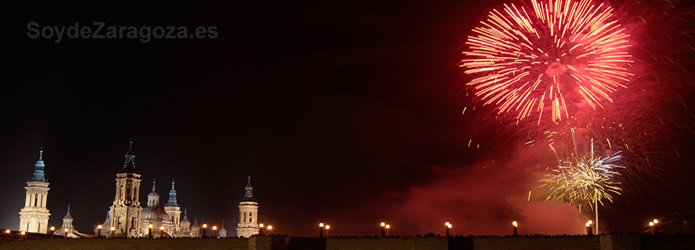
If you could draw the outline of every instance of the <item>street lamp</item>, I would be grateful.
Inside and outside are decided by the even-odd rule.
[[[6,229],[5,232],[6,234],[10,234],[11,232],[11,230],[10,229]]]
[[[330,236],[329,235],[330,225],[325,225],[326,233],[326,237]]]
[[[66,228],[64,230],[64,238],[68,238],[67,237],[69,230],[70,229]]]
[[[23,231],[21,231],[20,234],[22,239],[23,239],[26,233]]]
[[[518,225],[517,221],[514,221],[512,222],[513,226],[513,236],[517,236],[518,234],[518,230],[517,232]]]
[[[213,233],[213,238],[217,238],[217,227],[216,225],[212,227]]]
[[[98,230],[96,237],[99,238],[101,233],[102,225],[98,225],[97,228],[98,229],[97,232]]]
[[[381,222],[380,224],[381,230],[381,237],[385,237],[385,230],[386,224],[385,222]]]
[[[259,225],[259,235],[262,236],[263,236],[263,233],[264,225],[265,224],[261,223]]]
[[[452,228],[453,227],[451,223],[449,222],[445,222],[446,234],[447,239],[449,236],[450,238],[450,231]]]
[[[271,236],[272,234],[273,226],[272,225],[268,225],[267,228],[268,231]]]
[[[110,236],[113,237],[114,236],[115,228],[116,227],[110,227]]]
[[[55,227],[53,226],[52,226],[49,228],[51,232],[50,234],[50,238],[53,238],[54,236],[55,231]]]
[[[149,238],[153,238],[153,224],[149,224],[148,226],[149,230]]]
[[[386,224],[385,227],[385,232],[387,237],[388,237],[390,228],[391,228],[390,224]]]
[[[163,238],[163,235],[165,228],[164,226],[160,226],[159,231],[160,229],[160,238]]]
[[[588,235],[593,235],[592,228],[593,221],[592,220],[588,220],[586,224],[585,223],[587,234]]]
[[[206,224],[204,224],[202,225],[203,229],[203,233],[202,238],[206,238],[206,232],[208,225]]]
[[[323,235],[324,223],[319,223],[319,238],[323,238]]]

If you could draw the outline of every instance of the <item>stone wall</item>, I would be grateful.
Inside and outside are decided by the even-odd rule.
[[[83,239],[43,238],[33,237],[28,235],[23,238],[7,235],[0,237],[0,249],[93,249],[97,250],[126,249],[218,249],[241,250],[490,250],[503,249],[507,250],[554,249],[577,250],[625,250],[642,249],[646,250],[677,249],[695,249],[695,235],[661,235],[612,234],[597,236],[533,236],[511,237],[403,237],[375,238],[343,237],[335,237],[326,239],[277,236],[270,237],[266,236],[249,238],[201,239],[108,239],[101,238]]]

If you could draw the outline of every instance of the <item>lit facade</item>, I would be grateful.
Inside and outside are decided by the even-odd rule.
[[[39,158],[35,164],[35,168],[31,179],[27,182],[26,189],[25,207],[19,212],[20,218],[19,230],[34,233],[41,233],[46,234],[48,230],[48,222],[50,213],[46,206],[47,196],[49,189],[49,184],[45,178],[45,171],[44,173],[45,164],[42,158],[43,154],[43,150],[41,150]]]
[[[259,227],[257,219],[258,217],[258,210],[259,206],[257,202],[254,200],[252,191],[253,189],[251,183],[251,176],[248,177],[248,182],[245,188],[246,191],[244,197],[239,204],[239,214],[240,218],[236,231],[238,237],[244,237],[248,238],[259,233]]]

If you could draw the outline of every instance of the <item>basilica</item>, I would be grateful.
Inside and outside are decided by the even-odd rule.
[[[55,232],[55,227],[50,227],[50,233],[73,238],[98,237],[164,237],[168,238],[201,237],[201,227],[195,218],[193,223],[187,218],[187,211],[182,209],[177,200],[175,187],[175,183],[172,179],[166,203],[162,205],[160,201],[160,196],[155,187],[156,182],[153,177],[151,191],[147,196],[147,202],[144,209],[140,202],[141,175],[135,168],[135,155],[133,149],[133,142],[131,139],[122,169],[116,173],[115,186],[115,197],[113,203],[108,209],[105,220],[98,228],[94,229],[94,236],[78,232],[72,225],[73,218],[70,214],[69,206],[61,228]],[[50,213],[46,205],[49,184],[45,177],[43,155],[43,150],[41,150],[31,179],[27,182],[25,207],[20,211],[20,224],[19,231],[48,234],[49,229],[48,221]],[[251,179],[249,175],[244,195],[239,204],[239,221],[236,231],[238,237],[250,237],[259,233],[258,212],[259,207],[253,196]],[[217,237],[227,237],[227,231],[223,222],[217,233]]]

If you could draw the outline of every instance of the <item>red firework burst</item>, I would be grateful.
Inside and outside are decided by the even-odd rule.
[[[474,28],[466,43],[470,48],[462,53],[467,57],[462,60],[461,67],[466,68],[465,73],[476,77],[466,84],[473,88],[474,95],[483,100],[483,105],[496,105],[499,114],[507,112],[517,112],[516,119],[521,120],[528,117],[537,112],[539,125],[544,112],[549,112],[553,122],[570,117],[568,105],[584,101],[594,109],[603,108],[602,101],[612,102],[611,94],[621,88],[625,88],[633,74],[627,70],[632,61],[629,51],[630,45],[627,32],[613,16],[613,8],[604,4],[595,5],[589,0],[550,0],[544,3],[532,0],[530,9],[505,4],[502,12],[495,10],[491,11],[487,20],[481,22],[481,26]]]

